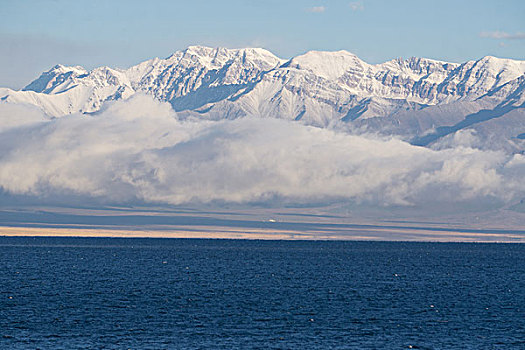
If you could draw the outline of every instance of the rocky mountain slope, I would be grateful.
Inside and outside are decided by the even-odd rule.
[[[421,58],[397,59],[377,65],[368,64],[347,51],[327,52],[311,51],[284,61],[266,50],[253,48],[232,49],[192,46],[165,59],[152,59],[127,69],[97,68],[89,71],[81,67],[55,66],[20,91],[0,88],[0,98],[3,103],[34,105],[50,117],[61,117],[74,113],[96,113],[106,101],[125,99],[136,93],[144,93],[171,104],[181,117],[196,117],[206,119],[230,119],[248,116],[280,118],[300,121],[321,127],[338,126],[397,135],[415,144],[425,146],[438,145],[455,133],[465,129],[473,130],[484,140],[490,140],[490,144],[514,152],[524,151],[525,115],[525,61],[487,57],[459,64]]]

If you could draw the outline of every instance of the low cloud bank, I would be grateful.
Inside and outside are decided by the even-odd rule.
[[[181,203],[222,201],[238,203],[284,201],[304,203],[335,200],[376,205],[424,205],[430,203],[475,203],[484,202],[500,205],[518,200],[525,195],[525,156],[476,149],[463,142],[452,147],[436,150],[414,146],[393,138],[387,139],[372,135],[354,135],[341,131],[317,128],[283,120],[247,118],[223,121],[179,120],[168,104],[155,101],[147,96],[135,96],[128,100],[112,103],[96,115],[77,115],[51,120],[21,107],[0,106],[0,188],[8,194],[47,198],[68,195],[111,202]]]

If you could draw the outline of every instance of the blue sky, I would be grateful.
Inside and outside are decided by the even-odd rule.
[[[87,68],[103,65],[126,67],[152,57],[165,57],[176,51],[195,44],[214,46],[239,47],[253,46],[267,48],[279,56],[286,58],[311,50],[349,50],[368,62],[375,63],[398,57],[420,56],[458,62],[490,55],[525,60],[525,0],[492,1],[452,0],[421,1],[411,0],[311,0],[226,0],[158,1],[42,0],[0,0],[0,86],[19,88],[56,63],[81,65]]]

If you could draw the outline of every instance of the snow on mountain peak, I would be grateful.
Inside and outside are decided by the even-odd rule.
[[[69,71],[74,72],[78,74],[83,74],[87,72],[86,69],[80,66],[66,66],[61,64],[57,64],[49,70],[47,71],[49,72],[62,73],[71,72]]]
[[[204,46],[191,46],[181,51],[175,52],[165,60],[177,64],[181,64],[187,66],[193,66],[198,65],[210,69],[219,69],[232,61],[237,61],[241,60],[244,63],[252,63],[256,65],[262,65],[264,69],[269,69],[273,68],[282,62],[282,60],[269,51],[261,48],[252,48],[230,49],[219,47],[215,48]]]
[[[43,72],[39,77],[22,89],[25,91],[31,91],[48,93],[52,91],[54,87],[64,82],[70,77],[75,76],[79,76],[84,75],[88,73],[83,67],[79,66],[66,66],[59,64],[58,64],[47,71]]]
[[[316,75],[329,80],[334,80],[340,77],[350,70],[363,70],[368,64],[361,60],[356,55],[344,50],[331,52],[327,51],[310,51],[302,55],[293,58],[282,66],[286,67],[306,70],[310,71]]]
[[[504,75],[506,79],[511,80],[516,78],[525,73],[525,61],[513,60],[511,59],[499,58],[491,56],[485,56],[474,63],[475,66],[492,74],[500,75]]]
[[[454,125],[455,119],[483,108],[489,109],[502,105],[520,109],[525,99],[525,62],[488,56],[478,60],[458,64],[423,58],[395,59],[381,64],[369,64],[347,51],[310,51],[285,61],[263,48],[246,48],[234,49],[191,46],[164,59],[156,58],[143,62],[124,70],[101,67],[88,71],[81,67],[56,66],[45,72],[22,91],[0,90],[0,99],[7,103],[23,103],[37,106],[50,116],[58,117],[73,113],[98,111],[105,101],[124,99],[136,93],[148,94],[161,101],[167,102],[182,116],[191,116],[210,119],[230,119],[248,115],[294,119],[321,126],[337,121],[363,123],[367,120],[378,125],[393,123],[390,127],[403,134],[411,134],[411,130],[424,131],[441,124],[434,115],[439,115],[447,125]],[[410,113],[416,113],[424,119],[410,119]]]

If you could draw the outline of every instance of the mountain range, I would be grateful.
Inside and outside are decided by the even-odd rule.
[[[191,46],[164,59],[155,58],[125,69],[103,67],[87,70],[79,66],[56,65],[19,91],[0,87],[1,103],[34,105],[50,118],[59,118],[75,113],[96,114],[106,102],[128,98],[137,93],[149,94],[159,101],[168,102],[181,118],[196,118],[212,120],[240,118],[246,116],[289,119],[320,127],[343,127],[388,135],[395,135],[415,145],[437,147],[449,141],[456,132],[467,130],[475,134],[482,147],[502,149],[514,153],[523,153],[525,149],[525,61],[498,58],[489,56],[461,63],[453,63],[423,58],[396,59],[380,64],[369,64],[347,51],[326,52],[313,51],[285,60],[264,49],[256,48],[231,49]]]

